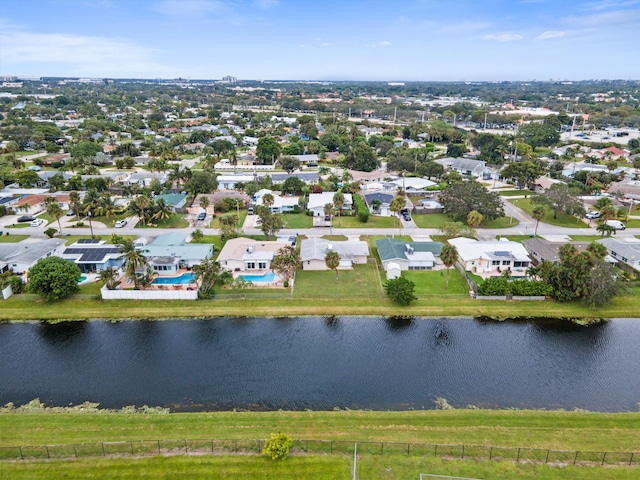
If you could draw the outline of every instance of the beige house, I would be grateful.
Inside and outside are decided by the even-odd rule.
[[[368,242],[360,241],[332,241],[317,237],[313,237],[302,241],[300,252],[303,270],[329,270],[325,262],[325,258],[328,252],[333,251],[338,252],[340,259],[340,263],[338,269],[352,269],[354,264],[366,264],[369,253]]]
[[[274,257],[280,249],[291,244],[284,241],[260,241],[242,237],[228,240],[220,252],[217,260],[220,264],[222,269],[233,272],[242,272],[263,273],[271,270],[271,263]]]

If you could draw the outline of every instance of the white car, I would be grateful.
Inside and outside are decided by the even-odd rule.
[[[44,224],[46,220],[42,219],[34,219],[30,224],[31,227],[38,227]]]
[[[596,211],[591,211],[586,214],[586,218],[591,219],[596,219],[600,217],[600,212]]]
[[[115,222],[115,228],[123,228],[125,225],[126,227],[127,221],[125,220],[119,220]]]

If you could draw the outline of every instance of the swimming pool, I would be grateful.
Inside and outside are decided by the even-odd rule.
[[[83,277],[82,275],[78,281],[78,283],[82,283],[83,282],[88,279],[87,278],[87,277],[83,275]]]
[[[195,282],[196,278],[195,273],[184,273],[177,277],[157,277],[153,280],[152,284],[158,285],[177,284],[189,284]]]
[[[275,282],[279,279],[278,275],[272,272],[270,272],[260,275],[240,275],[244,280],[249,281],[253,283],[271,283]]]

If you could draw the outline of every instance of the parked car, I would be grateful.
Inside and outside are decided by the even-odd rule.
[[[606,224],[611,227],[615,228],[617,230],[624,230],[626,229],[626,225],[622,222],[618,220],[606,220],[605,223]]]
[[[600,217],[600,212],[596,211],[591,211],[586,214],[586,218],[591,219],[596,219]]]
[[[206,216],[206,212],[202,212],[198,214],[197,219],[197,220],[201,221],[205,220]]]
[[[31,227],[38,227],[45,223],[45,220],[43,219],[34,219],[30,224]]]
[[[74,215],[74,211],[70,209],[70,210],[67,211],[66,216],[70,217]]]
[[[35,217],[29,216],[22,216],[17,219],[18,224],[19,223],[22,223],[31,222],[35,220]]]
[[[122,228],[127,225],[127,221],[125,220],[119,220],[115,222],[115,228]]]

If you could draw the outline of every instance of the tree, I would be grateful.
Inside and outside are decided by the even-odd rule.
[[[94,216],[99,205],[99,200],[100,198],[96,189],[89,189],[86,194],[83,200],[83,213],[88,217],[92,238],[94,235],[92,225],[92,216]]]
[[[171,206],[167,204],[163,198],[159,198],[156,203],[156,211],[152,217],[155,220],[165,220],[170,218],[173,213],[173,210]]]
[[[333,204],[334,208],[337,213],[338,217],[338,225],[340,225],[340,220],[341,212],[345,202],[345,197],[343,196],[345,195],[340,192],[336,192],[333,196]]]
[[[379,165],[374,149],[366,143],[362,141],[357,141],[354,146],[351,146],[347,154],[343,163],[343,167],[354,170],[369,172],[375,170]]]
[[[198,194],[210,193],[218,188],[218,182],[215,174],[207,171],[196,171],[191,174],[189,179],[185,181],[184,186],[185,191],[195,197]]]
[[[444,188],[439,198],[448,216],[457,221],[466,221],[468,214],[472,211],[476,211],[483,215],[485,219],[493,220],[504,216],[504,209],[502,200],[497,193],[489,192],[487,188],[475,180],[453,182]]]
[[[412,301],[418,298],[414,295],[415,287],[415,283],[402,276],[395,279],[388,280],[385,285],[385,292],[393,301],[401,305],[409,305]]]
[[[335,280],[336,284],[338,281],[338,268],[340,264],[340,257],[337,252],[333,250],[329,250],[325,256],[325,264],[330,270],[334,270],[336,275]]]
[[[554,126],[549,124],[529,123],[520,127],[518,134],[521,136],[525,143],[529,144],[535,150],[538,146],[543,146],[547,147],[558,143],[560,136],[557,130]]]
[[[213,260],[213,258],[207,258],[200,263],[201,264],[194,265],[193,270],[196,275],[196,278],[200,281],[199,296],[201,298],[213,298],[213,288],[220,275],[221,268],[219,263]]]
[[[616,208],[612,205],[604,205],[600,210],[600,219],[601,221],[606,222],[607,220],[611,220],[616,218],[617,214],[617,212]]]
[[[402,195],[398,195],[394,197],[390,203],[390,210],[396,214],[398,218],[399,231],[401,235],[401,228],[402,224],[400,220],[399,213],[405,207],[406,203],[406,198]]]
[[[535,221],[536,219],[536,224],[534,234],[534,236],[536,236],[539,223],[539,222],[545,218],[547,213],[547,209],[542,205],[535,205],[532,210],[532,217]]]
[[[265,193],[262,197],[262,203],[265,207],[271,211],[271,207],[274,205],[275,199],[272,193]]]
[[[332,221],[334,210],[335,212],[334,206],[332,203],[328,203],[324,205],[324,212],[325,218],[329,216],[330,228],[330,233],[332,236]]]
[[[99,278],[101,282],[105,285],[108,290],[115,290],[121,282],[116,280],[116,273],[112,266],[100,271]]]
[[[261,137],[258,141],[256,149],[256,154],[257,158],[261,160],[263,164],[273,164],[280,154],[281,148],[279,144],[275,138],[268,136],[264,136],[266,137]]]
[[[261,230],[267,238],[274,235],[281,229],[284,227],[284,220],[282,214],[274,214],[270,212],[269,208],[262,206],[258,206],[257,213],[260,218],[261,222]]]
[[[65,298],[73,294],[77,293],[79,289],[78,285],[81,275],[80,269],[73,261],[60,258],[56,256],[51,256],[40,260],[28,271],[29,285],[29,291],[43,297],[48,301],[53,301]]]
[[[605,306],[620,292],[620,285],[617,279],[617,272],[613,266],[603,261],[600,261],[595,264],[590,273],[589,280],[589,295],[586,299],[586,303],[593,309]]]
[[[467,223],[471,228],[475,229],[482,223],[483,219],[484,218],[482,214],[474,210],[474,211],[469,212],[467,216]]]
[[[296,195],[301,194],[306,186],[305,182],[297,177],[293,176],[288,178],[282,183],[281,190],[282,192],[287,194]]]
[[[544,169],[539,164],[528,161],[522,161],[520,162],[514,162],[510,163],[503,168],[500,175],[505,178],[514,178],[519,186],[523,188],[527,188],[539,177],[544,173]]]
[[[462,236],[471,238],[476,236],[476,231],[468,225],[461,222],[445,222],[440,229],[440,230],[446,237],[450,238],[454,238]]]
[[[140,216],[143,222],[143,225],[146,226],[146,215],[145,208],[150,205],[151,199],[145,194],[140,194],[135,198],[134,202],[136,206],[140,212]]]
[[[448,290],[449,278],[449,271],[450,267],[454,266],[458,258],[458,253],[456,248],[454,245],[446,244],[442,248],[440,254],[440,258],[443,263],[446,267],[447,272],[446,279],[446,290]]]
[[[289,156],[284,156],[280,158],[279,162],[281,166],[287,173],[291,173],[300,167],[300,161],[295,157],[287,155]]]
[[[291,437],[278,431],[278,433],[271,433],[271,439],[266,441],[262,453],[269,456],[273,460],[281,459],[284,460],[288,454],[292,445],[292,441]]]
[[[79,143],[75,146],[70,149],[71,157],[79,159],[86,158],[94,158],[97,153],[102,152],[102,148],[99,144],[89,141],[84,141]]]
[[[80,196],[78,192],[76,190],[72,190],[69,194],[69,200],[72,207],[75,211],[77,217],[79,218],[79,209],[81,202]]]
[[[57,221],[59,228],[59,232],[62,233],[60,219],[64,214],[64,212],[57,201],[54,197],[47,198],[45,203],[46,205],[46,213]]]
[[[462,157],[466,151],[465,145],[463,144],[458,144],[450,143],[447,147],[447,156],[448,156],[456,158]]]
[[[602,237],[603,235],[611,236],[612,234],[616,235],[616,231],[615,227],[612,226],[603,221],[600,221],[596,227],[596,231],[600,233]]]
[[[554,214],[554,219],[557,218],[558,213],[563,212],[569,215],[584,215],[584,208],[579,196],[579,192],[572,189],[567,185],[558,183],[553,185],[547,190],[545,195],[536,195],[531,198],[532,205],[541,205],[550,208]]]
[[[284,281],[290,284],[291,290],[291,296],[293,296],[293,278],[297,269],[301,267],[301,260],[296,248],[292,245],[287,245],[287,246],[280,248],[272,260],[271,265],[272,270],[284,277]]]
[[[141,250],[136,249],[132,239],[123,238],[121,244],[122,252],[118,259],[123,260],[123,265],[125,269],[125,276],[130,280],[137,284],[136,271],[146,267],[148,263],[147,259]]]

